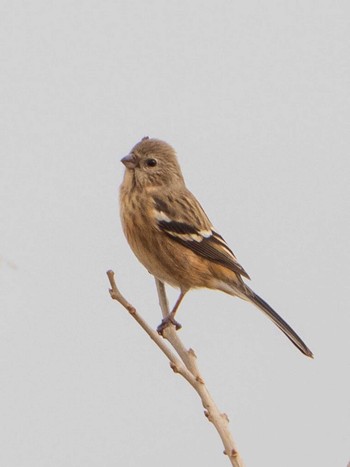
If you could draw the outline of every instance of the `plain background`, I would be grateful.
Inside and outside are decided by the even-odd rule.
[[[218,292],[198,291],[188,294],[179,313],[184,343],[196,350],[203,375],[219,407],[230,416],[232,431],[248,467],[345,467],[350,459],[349,412],[349,270],[350,10],[348,1],[220,1],[215,2],[185,1],[37,1],[3,0],[0,7],[1,87],[1,171],[0,176],[1,250],[0,341],[1,441],[0,464],[7,467],[218,466],[229,465],[217,434],[203,416],[201,404],[188,384],[170,371],[167,361],[141,329],[109,295],[106,269],[116,270],[120,289],[154,327],[161,321],[153,280],[132,255],[121,232],[118,209],[118,189],[124,172],[120,159],[144,135],[165,139],[176,148],[186,181],[252,278],[252,287],[275,307],[315,352],[315,361],[306,358],[253,306]]]

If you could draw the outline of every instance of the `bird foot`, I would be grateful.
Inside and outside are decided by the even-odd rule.
[[[163,319],[161,323],[157,328],[157,330],[158,334],[163,335],[164,330],[170,325],[174,325],[176,330],[178,330],[182,328],[182,325],[174,319],[174,317],[170,315],[167,316],[167,317]]]

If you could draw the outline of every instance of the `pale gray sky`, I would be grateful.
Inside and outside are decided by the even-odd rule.
[[[315,353],[315,361],[308,360],[253,306],[218,292],[200,291],[188,294],[179,313],[184,342],[196,350],[205,379],[220,408],[230,416],[232,431],[248,467],[345,467],[350,458],[349,413],[349,277],[350,9],[347,1],[218,1],[214,3],[195,1],[38,1],[9,0],[1,2],[1,161],[0,184],[1,239],[0,438],[0,465],[8,467],[183,466],[228,466],[216,433],[203,417],[201,403],[187,384],[169,370],[167,361],[125,311],[109,299],[106,269],[116,270],[121,290],[154,327],[161,321],[153,280],[132,255],[121,232],[118,209],[118,189],[124,171],[120,159],[144,135],[165,139],[175,147],[187,182],[252,279],[251,285],[292,325]]]

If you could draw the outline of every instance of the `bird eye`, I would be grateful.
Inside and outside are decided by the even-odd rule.
[[[151,158],[146,160],[146,165],[149,167],[155,167],[157,165],[157,161],[154,159]]]

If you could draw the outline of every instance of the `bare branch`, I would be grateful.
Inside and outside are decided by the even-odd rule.
[[[196,391],[201,399],[204,410],[204,414],[215,427],[219,434],[224,446],[224,452],[228,457],[233,467],[245,467],[228,427],[229,420],[225,413],[221,413],[212,398],[198,369],[197,358],[193,349],[187,350],[179,337],[174,325],[170,325],[165,328],[163,332],[164,339],[146,323],[144,319],[138,314],[136,310],[122,295],[116,285],[113,271],[108,271],[107,273],[111,286],[110,293],[111,297],[119,302],[141,326],[170,361],[170,365],[174,372],[181,374],[191,385]],[[164,284],[156,278],[156,285],[162,314],[164,319],[169,313],[169,307]],[[165,340],[169,342],[180,358],[175,355],[165,342]]]
[[[243,463],[228,427],[229,420],[226,414],[220,412],[211,396],[199,371],[198,367],[196,354],[193,349],[187,350],[179,337],[178,333],[173,325],[169,325],[163,332],[164,338],[168,340],[176,351],[187,368],[195,378],[196,384],[193,386],[201,399],[208,420],[213,423],[221,438],[225,448],[224,453],[229,456],[233,466],[242,467]],[[168,303],[164,284],[157,279],[155,279],[159,298],[159,302],[162,309],[163,317],[166,317],[169,312]]]
[[[139,315],[134,307],[126,300],[117,287],[114,277],[114,272],[110,270],[106,272],[112,288],[108,290],[113,300],[117,300],[130,314],[140,325],[155,343],[167,357],[169,359],[171,368],[177,373],[181,374],[192,386],[195,380],[194,376],[189,372],[183,363],[169,348],[159,334],[150,327],[143,318]]]
[[[159,304],[162,312],[163,318],[167,317],[169,313],[169,306],[166,294],[165,287],[164,283],[155,278],[155,281],[159,300]]]

